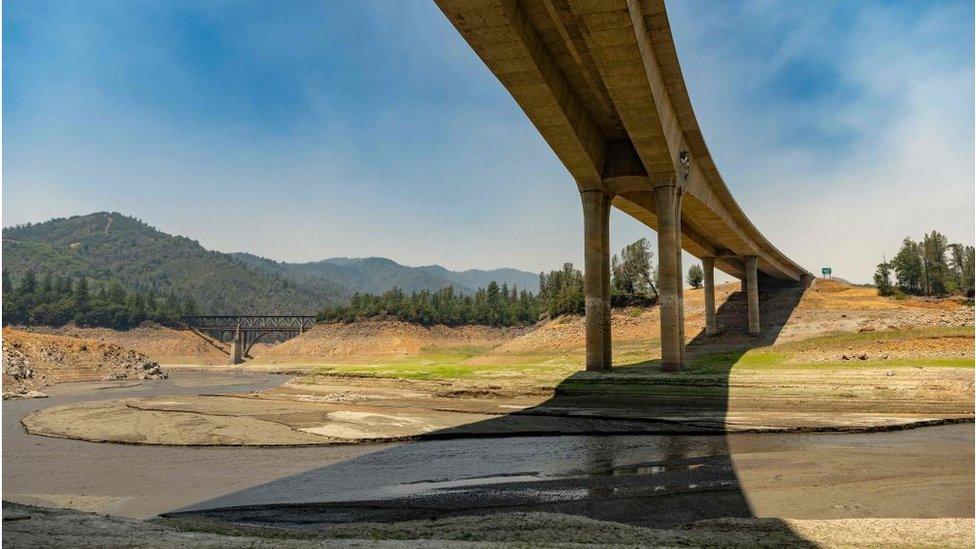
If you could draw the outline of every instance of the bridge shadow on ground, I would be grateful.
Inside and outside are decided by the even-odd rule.
[[[749,350],[775,344],[804,294],[805,288],[780,288],[760,291],[760,305],[761,333],[757,335],[748,334],[747,304],[745,292],[733,292],[716,311],[716,321],[719,331],[717,335],[707,335],[703,330],[686,343],[686,369],[696,373],[728,373]],[[646,361],[624,365],[625,369],[633,368],[637,371],[660,370],[660,359]]]
[[[385,448],[354,459],[267,483],[170,513],[166,516],[326,532],[358,523],[389,523],[523,512],[557,513],[631,525],[688,532],[711,527],[697,521],[730,518],[754,518],[748,497],[740,483],[722,423],[728,410],[728,377],[732,366],[746,350],[775,341],[802,295],[802,289],[764,291],[761,301],[764,335],[755,338],[745,334],[745,303],[743,295],[732,295],[717,313],[724,332],[715,337],[695,336],[689,348],[692,371],[679,374],[662,374],[656,360],[615,369],[614,375],[602,376],[579,372],[561,382],[550,399],[536,406],[494,418],[427,434],[416,441]],[[719,546],[814,546],[779,521],[766,520],[751,533],[718,533],[713,542]],[[586,541],[564,532],[550,541]],[[436,522],[427,527],[436,532]]]

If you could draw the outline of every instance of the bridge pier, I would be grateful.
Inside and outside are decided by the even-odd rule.
[[[747,297],[748,321],[748,331],[750,335],[759,335],[761,332],[759,302],[758,281],[758,275],[757,271],[758,259],[756,256],[745,256],[744,261],[746,278],[745,282]]]
[[[706,322],[705,329],[706,335],[717,335],[718,329],[716,319],[714,276],[714,257],[702,257],[703,281],[704,295],[705,317]]]
[[[235,330],[230,346],[230,364],[234,365],[242,363],[243,353],[243,340],[242,342],[243,333],[239,328]]]
[[[610,271],[609,218],[612,196],[598,190],[581,191],[584,221],[584,287],[585,307],[586,371],[608,371],[612,366],[612,356],[610,304]]]
[[[680,371],[684,362],[684,330],[683,303],[681,227],[681,195],[678,186],[672,185],[655,187],[654,191],[658,222],[658,253],[659,303],[660,315],[662,371]]]

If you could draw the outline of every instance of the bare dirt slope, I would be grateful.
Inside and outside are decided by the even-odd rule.
[[[481,352],[499,345],[526,332],[528,328],[497,328],[481,326],[465,326],[459,327],[437,326],[427,327],[395,320],[371,320],[352,323],[335,322],[318,325],[302,335],[269,348],[261,354],[259,361],[284,361],[326,359],[358,360],[374,357],[409,356],[438,351],[455,352],[467,350]]]
[[[901,300],[878,296],[876,289],[833,280],[816,280],[812,288],[776,290],[761,293],[761,320],[764,331],[762,345],[776,345],[835,333],[973,326],[973,308],[958,301],[911,298]],[[580,351],[585,345],[584,320],[580,317],[561,317],[545,323],[493,349],[491,355],[550,353],[554,351]],[[707,339],[710,347],[733,347],[745,343],[755,344],[755,340],[746,335],[747,325],[746,304],[738,282],[716,286],[716,303],[718,323],[723,332],[721,336]],[[657,348],[659,335],[659,315],[656,308],[615,310],[611,316],[614,348],[637,344]],[[704,290],[684,289],[686,341],[701,340],[704,328]],[[972,341],[968,342],[966,349],[972,354]]]
[[[684,289],[686,341],[701,352],[713,352],[740,347],[777,346],[830,334],[896,331],[973,326],[973,307],[951,299],[938,300],[911,298],[900,300],[878,296],[875,289],[835,280],[817,280],[810,289],[775,290],[761,293],[763,335],[759,340],[746,335],[746,304],[738,282],[716,286],[717,321],[724,332],[718,337],[704,338],[704,290]],[[575,360],[582,354],[585,342],[583,317],[567,316],[520,328],[421,326],[395,320],[373,320],[350,323],[322,323],[304,334],[275,345],[258,342],[250,351],[255,363],[276,364],[363,362],[441,353],[470,356],[470,363],[491,363],[526,355],[563,356]],[[225,365],[228,360],[226,345],[211,342],[192,332],[146,324],[130,331],[70,327],[36,330],[112,343],[144,353],[161,364]],[[659,318],[657,308],[614,310],[612,317],[614,356],[625,364],[658,356]],[[956,335],[913,344],[902,338],[873,343],[868,351],[873,355],[899,357],[972,355],[972,338]]]
[[[31,328],[31,331],[89,339],[110,343],[135,350],[162,364],[199,364],[204,365],[227,364],[228,354],[223,344],[209,341],[189,330],[179,330],[147,322],[134,329],[122,331],[105,328],[83,328],[68,326],[54,329],[48,328]]]
[[[3,331],[3,397],[26,396],[40,396],[35,393],[44,387],[55,383],[71,381],[140,379],[154,379],[166,377],[157,364],[142,353],[110,343],[105,343],[89,339],[32,333],[6,328]]]

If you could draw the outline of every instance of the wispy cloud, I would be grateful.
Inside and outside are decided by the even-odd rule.
[[[961,242],[974,241],[973,122],[973,5],[964,3],[767,3],[724,4],[725,10],[713,10],[714,3],[669,3],[679,54],[706,138],[728,183],[750,217],[778,246],[811,270],[831,265],[837,275],[867,282],[883,252],[892,256],[902,237],[936,229]]]

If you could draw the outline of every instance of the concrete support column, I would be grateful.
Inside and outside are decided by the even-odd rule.
[[[612,352],[610,322],[610,271],[609,216],[612,197],[601,191],[581,191],[584,220],[584,284],[586,339],[586,371],[608,371],[612,366]]]
[[[702,261],[705,315],[706,324],[705,329],[706,335],[714,335],[718,333],[718,329],[716,321],[715,296],[714,279],[714,257],[702,257]]]
[[[234,333],[230,349],[230,363],[235,365],[242,363],[242,339],[241,330],[238,328]]]
[[[757,256],[746,256],[744,259],[746,276],[747,296],[749,331],[749,335],[757,335],[761,333],[760,321],[757,264]]]
[[[657,187],[654,190],[658,221],[658,254],[659,304],[661,320],[661,337],[662,371],[677,371],[682,368],[684,356],[683,321],[683,291],[681,260],[681,224],[680,219],[681,199],[678,187],[672,185]]]

